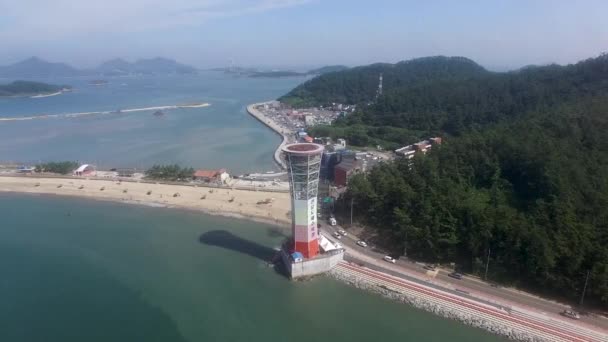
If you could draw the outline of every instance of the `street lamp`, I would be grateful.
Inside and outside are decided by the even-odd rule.
[[[580,301],[580,306],[582,307],[586,290],[588,283],[589,276],[590,274],[590,270],[587,270],[586,278],[585,281],[583,290]]]
[[[350,218],[350,227],[352,227],[353,223],[353,211],[354,197],[351,197],[351,203],[350,207],[351,205]]]
[[[490,257],[491,250],[489,246],[488,248],[488,252],[486,264],[484,278],[487,282],[487,277],[489,265]]]

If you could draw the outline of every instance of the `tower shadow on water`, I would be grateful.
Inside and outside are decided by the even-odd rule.
[[[199,238],[200,243],[211,246],[219,247],[251,256],[272,265],[276,271],[284,275],[284,268],[278,251],[250,240],[242,238],[224,230],[213,230],[202,234]]]

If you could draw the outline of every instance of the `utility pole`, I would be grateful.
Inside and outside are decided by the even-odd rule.
[[[489,246],[488,248],[488,252],[486,264],[485,271],[484,280],[488,281],[487,280],[487,277],[489,265],[490,257],[491,250]]]
[[[354,197],[351,197],[351,204],[350,221],[350,225],[352,228],[353,222],[353,211]]]
[[[407,257],[407,249],[408,239],[407,228],[405,231],[405,239],[403,251],[403,256],[406,257]]]
[[[586,279],[585,281],[583,290],[582,295],[580,301],[580,306],[582,307],[586,290],[588,283],[589,276],[590,274],[590,270],[587,270]]]

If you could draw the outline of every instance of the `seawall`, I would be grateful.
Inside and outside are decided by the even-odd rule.
[[[395,277],[346,262],[341,262],[328,274],[357,288],[373,292],[393,300],[408,304],[443,317],[450,318],[510,339],[520,341],[576,341],[581,342],[606,341],[606,335],[564,322],[540,317],[518,308],[497,307],[454,295],[444,291]]]
[[[271,129],[276,133],[282,137],[282,141],[275,151],[274,156],[274,160],[283,170],[287,169],[286,163],[281,157],[281,151],[282,147],[288,143],[287,132],[281,127],[272,120],[268,118],[261,112],[254,108],[271,102],[269,100],[268,102],[264,102],[252,104],[247,106],[247,112],[252,116],[265,125]]]
[[[320,255],[313,259],[308,259],[298,262],[294,262],[290,255],[284,250],[281,251],[281,257],[287,273],[290,279],[295,279],[309,277],[321,274],[328,272],[338,265],[339,263],[343,261],[344,253],[344,249],[339,249]]]

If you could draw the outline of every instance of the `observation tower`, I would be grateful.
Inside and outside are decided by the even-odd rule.
[[[286,158],[290,186],[292,225],[292,232],[294,240],[294,251],[301,253],[305,259],[314,258],[319,254],[319,235],[317,225],[317,200],[319,181],[319,173],[323,149],[322,145],[310,143],[296,143],[283,146],[282,150]]]

